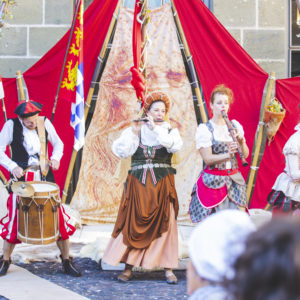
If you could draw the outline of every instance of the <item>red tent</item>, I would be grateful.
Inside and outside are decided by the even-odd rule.
[[[248,146],[252,149],[255,134],[259,119],[259,114],[263,91],[268,76],[233,38],[203,3],[202,1],[196,0],[185,1],[175,0],[174,1],[195,65],[203,90],[205,100],[209,108],[209,95],[216,84],[224,83],[233,90],[235,101],[229,114],[229,118],[239,120],[244,127]],[[50,118],[68,39],[69,31],[61,40],[32,67],[23,74],[29,93],[29,97],[44,104],[43,114]],[[84,88],[86,96],[90,84],[96,61],[108,29],[111,18],[117,4],[118,0],[94,0],[84,15]],[[70,104],[59,99],[54,120],[54,124],[65,145],[64,157],[62,161],[60,170],[55,173],[56,180],[62,189],[64,184],[74,140],[73,131],[69,124],[70,114]],[[3,80],[6,98],[8,118],[15,117],[13,112],[18,100],[15,79],[7,78]],[[261,168],[259,173],[258,180],[264,186],[269,186],[269,180],[266,169]],[[278,155],[281,164],[273,165],[272,172],[273,178],[281,171],[282,163],[282,157]],[[278,152],[283,145],[284,139],[278,139],[276,143]],[[249,168],[242,168],[242,173],[246,179]],[[254,207],[258,202],[254,200]],[[0,119],[2,125],[4,119]],[[266,156],[271,155],[267,151]]]

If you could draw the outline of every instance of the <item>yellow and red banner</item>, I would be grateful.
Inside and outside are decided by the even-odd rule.
[[[76,102],[76,93],[77,77],[77,73],[78,67],[80,63],[80,53],[83,53],[81,48],[83,39],[83,20],[82,16],[83,10],[83,0],[78,0],[76,4],[76,9],[78,6],[77,13],[75,12],[74,19],[73,17],[74,28],[70,42],[69,48],[67,49],[68,53],[65,64],[59,94],[59,98],[67,100],[71,102]]]

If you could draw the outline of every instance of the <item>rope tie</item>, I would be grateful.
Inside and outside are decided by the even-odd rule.
[[[187,58],[187,62],[193,61],[192,60],[192,55],[188,57]]]
[[[200,105],[204,106],[206,104],[205,101],[203,101],[198,104],[196,105],[198,106],[202,106]]]
[[[50,203],[52,207],[53,216],[54,226],[54,236],[56,236],[57,230],[57,206],[52,203],[52,202],[50,198]],[[55,210],[54,208],[55,206]],[[55,199],[54,200],[55,202]]]

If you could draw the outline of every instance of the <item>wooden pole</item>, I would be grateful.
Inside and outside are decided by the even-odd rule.
[[[254,186],[254,179],[255,179],[259,164],[258,161],[260,152],[263,150],[264,151],[265,144],[262,145],[263,136],[265,125],[264,121],[265,117],[264,113],[265,109],[269,104],[271,99],[272,91],[274,86],[275,78],[275,72],[271,72],[268,83],[267,92],[264,100],[262,104],[261,109],[260,118],[257,130],[257,132],[255,140],[253,147],[253,151],[250,170],[247,181],[247,197],[248,207],[250,204],[251,198]]]
[[[17,71],[16,74],[17,75],[16,78],[19,94],[19,101],[25,101],[25,96],[23,84],[22,78],[23,78],[21,71]]]
[[[146,22],[147,22],[146,18],[148,1],[146,0],[144,0],[143,9],[141,12],[144,17],[143,18],[143,23],[141,27],[141,50],[142,56],[141,54],[140,69],[144,70],[143,71],[144,78],[147,79],[146,64],[146,42],[147,44],[146,29],[147,25]]]
[[[70,45],[72,38],[75,26],[76,20],[76,16],[78,12],[78,10],[80,6],[80,0],[77,0],[77,1],[74,14],[71,28],[68,42],[65,54],[61,72],[59,81],[53,107],[51,118],[51,122],[53,122],[54,117],[56,109],[59,93],[62,80],[66,62],[69,50]]]
[[[7,185],[7,180],[5,176],[4,175],[0,169],[0,178],[4,185]]]
[[[2,98],[1,101],[2,102],[2,106],[4,117],[5,122],[7,121],[6,106],[5,108],[4,98]],[[7,183],[6,177],[4,175],[0,169],[0,178],[4,185],[8,184]],[[9,146],[10,155],[11,157],[11,149]],[[0,77],[1,79],[1,75]]]
[[[2,105],[2,107],[5,123],[7,120],[6,108],[5,105],[4,98],[1,99]]]
[[[5,105],[4,98],[1,99],[2,104],[2,108],[5,122],[7,121],[7,116],[6,109]],[[9,149],[10,157],[12,157],[12,153],[11,146],[9,146]],[[2,175],[5,176],[2,174],[3,175],[0,174],[1,178],[2,176]]]
[[[104,65],[104,59],[107,49],[108,43],[112,35],[113,29],[115,25],[120,7],[121,1],[121,0],[118,1],[118,2],[115,10],[105,39],[102,46],[94,72],[90,87],[87,98],[86,103],[84,114],[85,114],[85,121],[88,114],[90,107],[90,105],[95,88],[96,81],[99,74]],[[62,203],[65,203],[68,195],[68,191],[72,174],[78,151],[75,149],[73,149],[66,178],[64,188],[62,195]]]
[[[198,102],[198,106],[200,110],[200,113],[203,124],[204,123],[208,121],[208,118],[207,113],[205,107],[205,103],[201,94],[200,86],[198,81],[196,72],[193,60],[189,48],[187,41],[185,37],[183,29],[173,0],[171,0],[171,5],[173,12],[174,17],[178,30],[178,32],[182,41],[187,59],[187,61],[192,78],[192,82],[191,84],[194,88],[195,92]]]
[[[16,74],[17,75],[16,78],[19,94],[19,101],[24,101],[25,99],[24,87],[23,86],[22,75],[21,71],[17,71]],[[6,107],[5,106],[4,99],[1,99],[3,112],[4,116],[5,122],[7,121]],[[0,178],[5,185],[7,184],[7,180],[1,170],[0,171]],[[10,157],[12,157],[12,151],[10,145],[9,148]]]

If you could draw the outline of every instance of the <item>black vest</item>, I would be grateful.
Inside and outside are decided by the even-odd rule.
[[[131,174],[137,178],[144,186],[146,182],[147,177],[151,172],[151,177],[154,185],[169,174],[176,174],[176,170],[171,167],[171,160],[173,154],[168,152],[166,148],[161,145],[155,146],[147,146],[142,144],[140,139],[139,145],[136,151],[131,158],[131,170],[129,170],[129,174]]]
[[[18,164],[18,166],[22,168],[22,169],[26,169],[28,166],[29,155],[25,148],[23,144],[24,142],[23,127],[19,119],[17,118],[11,120],[14,122],[13,130],[13,139],[11,144],[12,156],[12,160]],[[46,180],[48,181],[55,182],[54,180],[54,176],[52,171],[50,167],[47,177],[46,175]],[[48,135],[47,130],[45,130],[46,144],[47,146],[48,142]],[[20,181],[24,181],[24,177],[23,177],[19,179]],[[39,159],[39,155],[37,152],[37,156]]]

